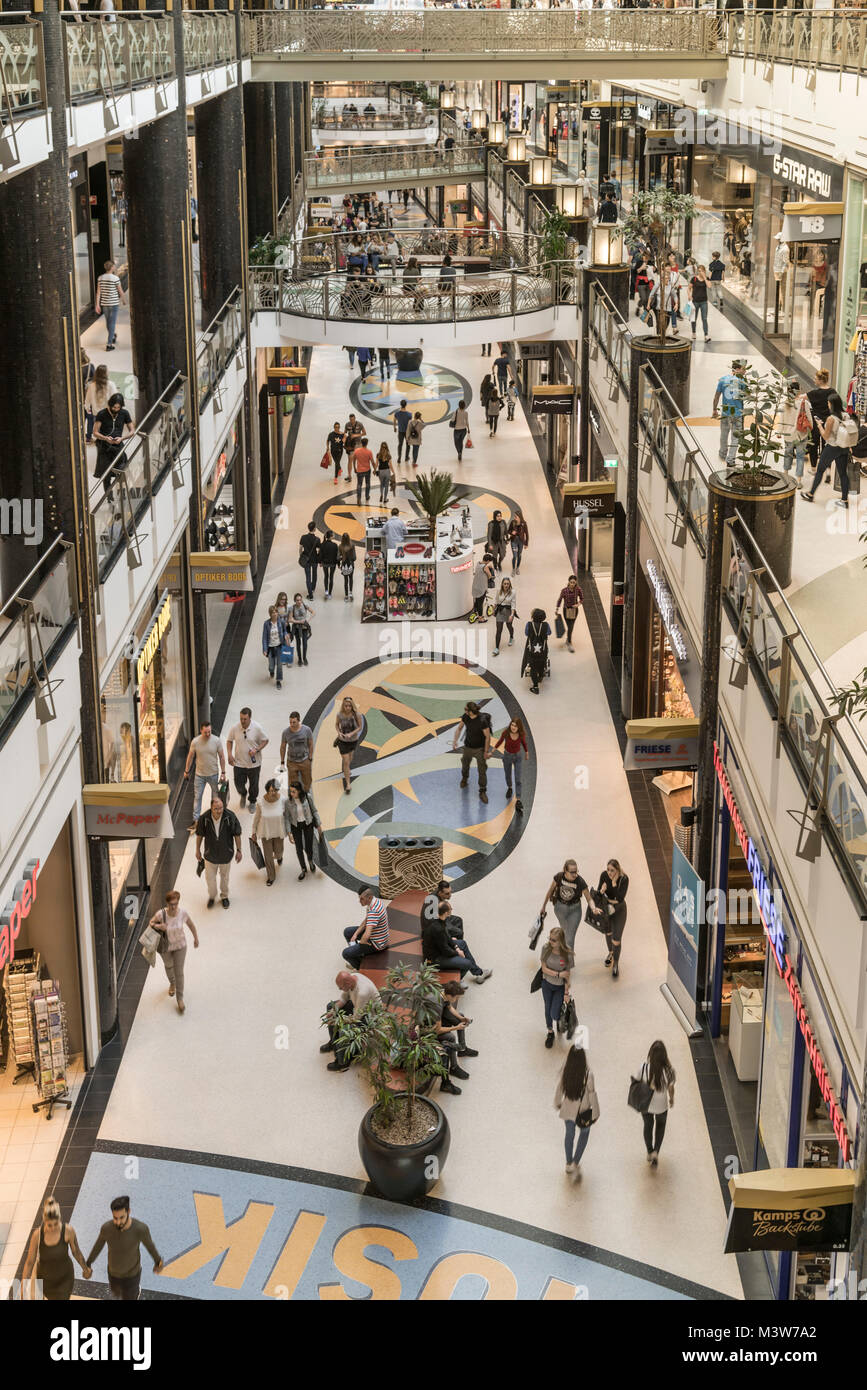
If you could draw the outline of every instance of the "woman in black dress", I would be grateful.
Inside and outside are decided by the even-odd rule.
[[[622,937],[626,922],[627,910],[625,899],[628,890],[629,880],[616,859],[609,859],[605,869],[600,876],[598,890],[608,904],[608,919],[606,931],[606,940],[608,947],[608,954],[603,963],[612,969],[612,978],[618,979]]]
[[[32,1233],[25,1261],[23,1280],[25,1285],[35,1270],[37,1279],[41,1281],[43,1298],[47,1301],[69,1301],[74,1283],[73,1256],[81,1268],[84,1277],[89,1278],[91,1273],[80,1250],[74,1229],[62,1222],[60,1206],[52,1195],[44,1201],[43,1219],[39,1227]]]

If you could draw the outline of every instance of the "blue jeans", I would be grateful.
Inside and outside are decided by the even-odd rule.
[[[516,573],[519,571],[523,549],[523,542],[518,538],[513,537],[510,542],[513,566]]]
[[[372,470],[369,469],[366,473],[356,473],[357,505],[360,505],[362,500],[362,488],[365,487],[365,500],[369,502],[371,489],[371,482]]]
[[[119,309],[119,305],[112,305],[110,306],[105,306],[102,311],[105,318],[107,333],[107,346],[112,346],[116,339],[116,323]]]
[[[371,954],[378,953],[379,948],[372,947],[369,943],[356,942],[352,943],[350,939],[358,929],[356,925],[344,929],[344,936],[348,944],[342,953],[343,957],[351,966],[358,967],[365,956]]]
[[[565,1120],[565,1151],[567,1163],[579,1163],[587,1146],[590,1135],[590,1127],[578,1128],[576,1121]]]
[[[720,436],[719,453],[730,465],[735,462],[738,445],[743,433],[743,418],[742,414],[722,413],[720,417]]]
[[[523,751],[514,754],[503,751],[503,765],[507,788],[510,792],[512,788],[512,776],[514,771],[515,792],[518,799],[522,796],[521,775],[521,768],[523,757]]]
[[[693,302],[692,315],[692,331],[695,335],[698,324],[699,317],[701,317],[704,333],[707,338],[708,334],[708,305],[706,300],[701,302]]]
[[[269,676],[272,677],[276,674],[276,680],[278,684],[282,682],[282,646],[278,645],[274,647],[269,647],[267,656],[268,662]]]
[[[217,795],[219,778],[217,774],[206,777],[195,773],[194,784],[194,807],[193,818],[198,820],[202,812],[202,803],[205,786],[211,786],[212,798]]]
[[[541,986],[545,1009],[545,1020],[548,1030],[554,1030],[562,1008],[563,1003],[565,986],[561,984],[555,986],[549,981],[543,978]]]
[[[470,963],[466,956],[455,954],[456,955],[446,957],[446,956],[435,958],[431,963],[437,966],[440,971],[459,971],[462,977],[470,968]]]
[[[799,440],[792,439],[785,442],[783,457],[783,467],[787,472],[791,469],[793,458],[795,462],[794,472],[796,477],[801,478],[804,473],[806,450],[806,438]]]

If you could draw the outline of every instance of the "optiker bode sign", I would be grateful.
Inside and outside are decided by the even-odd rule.
[[[28,861],[23,870],[22,878],[15,885],[12,900],[0,916],[0,972],[4,969],[7,963],[15,958],[15,943],[20,933],[22,921],[27,918],[36,899],[36,884],[40,863],[39,859]]]

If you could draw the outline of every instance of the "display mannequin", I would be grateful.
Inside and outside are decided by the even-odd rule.
[[[777,246],[774,253],[773,266],[774,279],[779,283],[784,280],[790,265],[790,251],[788,243],[784,240],[782,230],[776,234]]]

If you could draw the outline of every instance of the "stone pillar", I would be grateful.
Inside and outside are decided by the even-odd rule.
[[[243,95],[239,86],[217,97],[201,103],[195,109],[195,127],[199,221],[199,237],[203,326],[210,323],[235,287],[241,283],[245,267],[242,244],[241,198],[244,158]]]
[[[718,720],[718,689],[720,674],[721,607],[722,570],[725,539],[725,523],[733,514],[738,499],[732,494],[710,487],[708,493],[704,612],[703,616],[698,794],[698,824],[693,861],[697,872],[705,883],[710,882],[714,827],[715,775],[713,752]]]
[[[278,210],[292,193],[295,170],[301,167],[296,161],[294,142],[296,122],[296,111],[295,84],[281,82],[274,85],[275,122],[276,136],[275,142],[277,175],[276,196]]]
[[[277,202],[275,175],[274,84],[258,82],[245,83],[243,96],[244,102],[245,150],[247,174],[248,237],[251,244],[261,237],[275,234],[277,223]]]
[[[590,265],[588,275],[605,290],[617,310],[624,319],[628,321],[630,269],[628,264],[613,266],[604,266]]]

